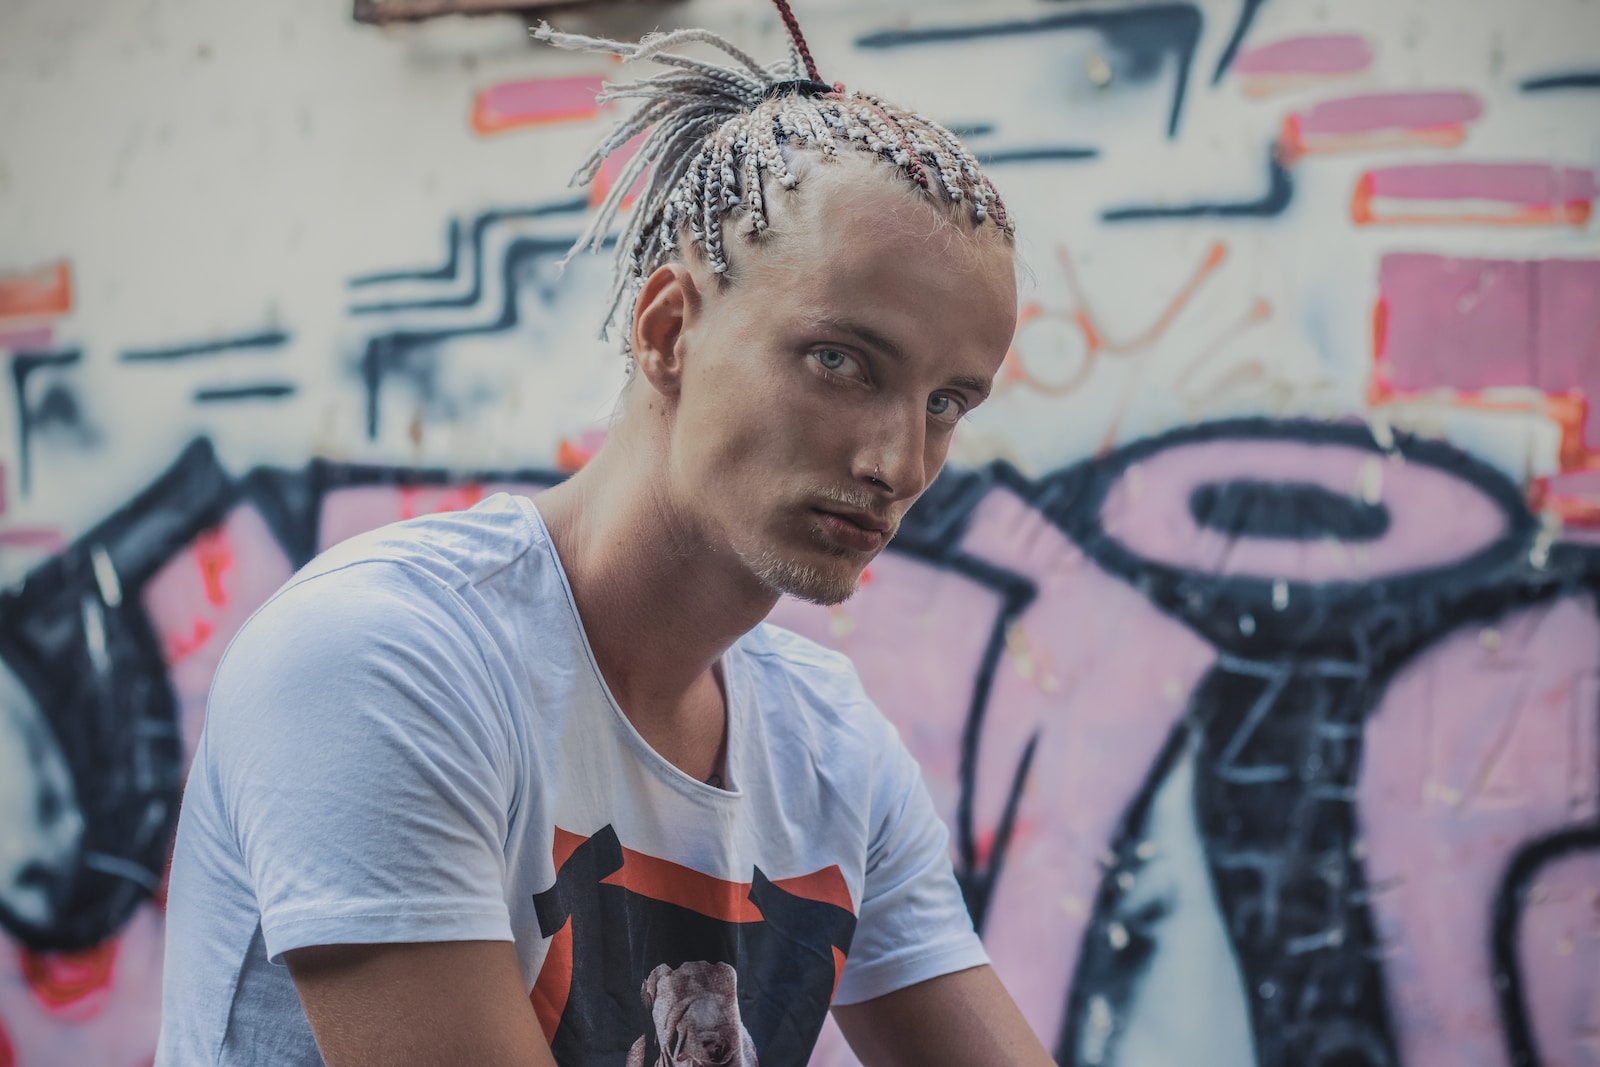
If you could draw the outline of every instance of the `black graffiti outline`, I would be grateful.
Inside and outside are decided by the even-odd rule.
[[[1527,79],[1519,83],[1519,89],[1524,92],[1540,92],[1571,89],[1600,89],[1600,70],[1566,72],[1561,74],[1541,76]]]
[[[1108,223],[1205,218],[1274,218],[1282,215],[1292,203],[1295,187],[1292,175],[1279,159],[1275,146],[1267,152],[1267,191],[1253,200],[1199,202],[1183,205],[1133,205],[1101,211],[1101,220]]]
[[[448,256],[440,267],[409,270],[398,270],[359,275],[348,280],[347,287],[356,288],[385,284],[400,281],[446,281],[454,279],[459,268],[461,227],[459,218],[452,218],[447,221],[445,241]]]
[[[278,328],[249,334],[203,342],[143,349],[124,350],[119,357],[120,362],[162,362],[186,359],[199,356],[218,355],[229,352],[280,349],[291,342],[291,334]]]
[[[219,386],[203,387],[196,390],[192,397],[193,402],[199,404],[263,399],[268,400],[283,399],[295,395],[298,390],[297,386],[291,383],[276,382],[234,386]]]
[[[1501,880],[1493,903],[1490,945],[1496,1004],[1502,1024],[1508,1057],[1515,1067],[1537,1067],[1544,1062],[1530,1020],[1525,981],[1517,951],[1517,940],[1526,892],[1541,869],[1578,852],[1600,852],[1600,820],[1591,824],[1570,827],[1525,844],[1514,856]]]
[[[17,408],[19,489],[22,496],[27,497],[31,489],[31,446],[32,412],[27,399],[26,388],[28,379],[35,371],[48,367],[72,366],[81,362],[83,353],[81,349],[18,353],[12,357],[10,369]]]
[[[499,224],[520,220],[580,214],[589,208],[587,197],[580,197],[519,208],[488,210],[475,217],[466,242],[468,253],[465,257],[457,255],[459,230],[453,227],[450,233],[451,253],[445,265],[436,271],[411,273],[403,272],[363,276],[350,284],[370,285],[390,281],[411,279],[453,282],[458,278],[460,261],[464,257],[471,267],[470,283],[466,292],[456,296],[411,298],[352,305],[348,310],[351,315],[383,314],[403,311],[475,308],[482,301],[487,269],[484,263],[488,233]],[[560,245],[564,252],[574,238],[568,238],[565,242],[549,241],[552,246]]]
[[[1157,26],[1169,39],[1163,42],[1162,49],[1171,51],[1176,61],[1175,82],[1169,111],[1167,138],[1175,138],[1180,125],[1190,72],[1203,26],[1203,15],[1193,3],[1161,3],[1156,4],[1049,15],[1039,18],[879,31],[858,37],[854,42],[858,48],[875,50],[999,37],[1032,35],[1040,32],[1106,27],[1121,29],[1142,24]]]
[[[1220,55],[1211,80],[1213,86],[1219,84],[1235,59],[1259,12],[1266,0],[1241,0],[1240,11],[1228,41]]]

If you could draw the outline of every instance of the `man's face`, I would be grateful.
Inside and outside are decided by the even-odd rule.
[[[674,505],[707,539],[771,590],[822,603],[838,603],[854,593],[862,571],[892,537],[904,513],[939,473],[960,417],[984,399],[1013,336],[1017,306],[1012,253],[991,226],[976,234],[890,184],[873,166],[817,167],[794,195],[777,189],[768,201],[786,200],[771,238],[758,249],[728,234],[737,280],[721,289],[708,279],[682,336],[683,380],[673,404],[669,482]]]

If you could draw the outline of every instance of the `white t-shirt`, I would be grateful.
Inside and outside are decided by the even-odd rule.
[[[222,659],[183,803],[171,876],[159,1065],[321,1064],[281,954],[311,944],[513,940],[531,1002],[562,1066],[654,1063],[661,1049],[698,1041],[708,1062],[804,1065],[830,1003],[854,1003],[987,961],[953,878],[946,837],[913,760],[843,657],[768,624],[742,637],[722,659],[728,707],[727,791],[690,778],[652,751],[615,704],[597,668],[554,548],[531,500],[501,493],[466,511],[412,520],[346,541],[318,558],[249,620]]]

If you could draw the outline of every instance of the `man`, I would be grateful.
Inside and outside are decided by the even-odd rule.
[[[1010,227],[992,187],[953,136],[916,115],[822,83],[783,3],[807,77],[783,81],[712,35],[686,30],[639,47],[540,32],[547,40],[667,63],[670,72],[621,91],[646,101],[589,164],[642,128],[654,130],[588,235],[598,242],[636,172],[656,168],[621,240],[615,307],[625,298],[630,372],[607,443],[578,475],[532,500],[499,495],[466,512],[415,520],[343,543],[310,565],[243,629],[220,666],[182,817],[169,898],[170,935],[160,1063],[387,1065],[803,1065],[829,1008],[866,1064],[1048,1064],[1048,1057],[989,968],[952,877],[946,839],[913,762],[842,658],[761,622],[782,593],[831,604],[844,599],[942,465],[956,421],[985,397],[1014,332],[1016,300]],[[666,51],[684,40],[722,46],[740,65],[721,68]]]

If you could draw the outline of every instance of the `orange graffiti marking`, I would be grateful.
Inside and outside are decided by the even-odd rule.
[[[1271,302],[1261,299],[1256,301],[1238,321],[1193,358],[1177,376],[1174,382],[1176,388],[1181,392],[1186,391],[1195,375],[1229,344],[1255,325],[1270,319],[1273,311]],[[1217,391],[1214,386],[1208,393]],[[1229,379],[1235,375],[1230,370]]]
[[[63,261],[32,271],[0,275],[0,319],[64,316],[71,310],[72,300],[71,270],[68,264]]]
[[[166,651],[166,660],[169,666],[174,666],[196,653],[214,636],[215,626],[206,618],[196,618],[192,624],[189,634],[176,636],[169,640]]]
[[[562,472],[574,473],[582,468],[592,457],[593,453],[583,449],[566,438],[562,438],[559,442],[555,462],[556,468]]]
[[[1129,356],[1143,351],[1163,335],[1209,277],[1225,263],[1228,254],[1225,242],[1217,241],[1212,243],[1196,272],[1147,328],[1132,338],[1120,340],[1108,338],[1096,319],[1066,246],[1057,246],[1057,255],[1073,305],[1069,310],[1048,309],[1030,302],[1019,310],[1018,343],[1008,353],[1002,365],[1001,382],[1024,385],[1046,395],[1064,395],[1080,387],[1089,376],[1100,356]],[[1025,327],[1041,320],[1064,323],[1079,331],[1085,346],[1084,358],[1074,373],[1061,380],[1047,381],[1026,367],[1021,342]]]
[[[1018,338],[1003,362],[999,376],[1000,387],[1024,386],[1047,396],[1062,396],[1085,384],[1101,356],[1135,357],[1097,451],[1101,456],[1116,445],[1122,421],[1132,403],[1149,348],[1166,333],[1208,279],[1226,263],[1229,253],[1225,241],[1214,241],[1191,277],[1171,298],[1164,309],[1139,333],[1126,339],[1110,339],[1096,318],[1066,247],[1057,246],[1058,257],[1073,307],[1056,311],[1031,303],[1019,309]],[[1084,348],[1081,361],[1072,373],[1053,382],[1027,367],[1024,358],[1024,333],[1029,325],[1040,321],[1066,324],[1081,336]],[[1177,380],[1182,389],[1198,370],[1246,330],[1271,318],[1272,306],[1267,300],[1256,300],[1244,315],[1192,358]],[[1215,384],[1206,394],[1214,394],[1220,389]],[[1229,374],[1223,382],[1232,382],[1235,376]]]
[[[1351,202],[1351,220],[1357,226],[1390,225],[1482,225],[1516,227],[1543,227],[1562,226],[1581,228],[1587,226],[1593,211],[1590,199],[1570,198],[1556,203],[1509,206],[1500,211],[1487,211],[1474,208],[1452,211],[1440,205],[1435,213],[1399,210],[1387,207],[1388,199],[1375,193],[1374,176],[1370,171],[1358,180]]]
[[[1465,141],[1466,130],[1460,125],[1445,125],[1407,130],[1339,136],[1326,136],[1312,140],[1303,134],[1298,115],[1290,115],[1285,120],[1274,148],[1276,156],[1285,167],[1291,167],[1307,156],[1362,151],[1419,147],[1454,148]]]
[[[220,610],[227,608],[230,598],[224,578],[235,566],[235,554],[225,532],[220,526],[198,534],[192,545],[193,560],[199,575],[205,599],[210,608]],[[199,651],[217,633],[216,621],[208,611],[195,616],[187,632],[171,636],[166,645],[166,658],[169,665],[176,665]]]
[[[224,531],[218,528],[199,534],[194,543],[197,564],[200,571],[208,602],[218,608],[227,606],[229,598],[223,583],[223,575],[234,568],[234,553]]]
[[[595,97],[603,88],[604,79],[596,76],[528,79],[491,86],[475,94],[471,121],[474,132],[480,135],[489,135],[519,128],[534,127],[586,120],[595,117],[601,111]]]
[[[25,979],[36,998],[49,1011],[56,1012],[80,1004],[95,994],[108,989],[112,981],[119,944],[114,938],[88,949],[75,952],[36,952],[26,949],[21,950],[21,968]]]
[[[1525,401],[1471,391],[1450,392],[1448,402],[1451,406],[1483,412],[1540,415],[1554,423],[1560,432],[1557,456],[1560,473],[1569,474],[1600,470],[1600,450],[1592,449],[1584,439],[1584,428],[1588,420],[1589,402],[1579,391],[1573,390],[1560,393],[1546,393]],[[1528,508],[1535,513],[1546,512],[1555,515],[1566,525],[1600,529],[1600,502],[1553,493],[1549,477],[1530,478],[1527,490]],[[1405,391],[1394,389],[1379,364],[1375,369],[1368,388],[1368,403],[1373,408],[1428,400],[1427,391]]]

